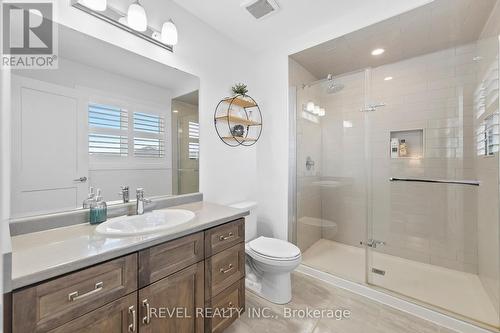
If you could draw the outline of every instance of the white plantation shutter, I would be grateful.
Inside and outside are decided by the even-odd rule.
[[[89,132],[88,136],[89,150],[90,155],[128,156],[128,112],[120,108],[101,104],[89,104],[88,109],[88,118]]]
[[[165,156],[165,142],[164,138],[165,128],[165,122],[163,117],[155,114],[151,114],[140,112],[134,112],[133,118],[134,124],[134,138],[133,142],[134,146],[134,155],[137,157],[142,157],[161,158]]]
[[[199,123],[189,121],[191,122],[188,123],[189,133],[188,155],[189,159],[193,159],[198,160],[199,158],[199,150],[200,152],[199,143]]]

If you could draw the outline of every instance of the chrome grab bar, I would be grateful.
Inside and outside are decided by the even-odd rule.
[[[433,183],[450,184],[465,185],[476,186],[480,186],[480,182],[478,181],[462,180],[449,180],[429,179],[425,179],[403,178],[393,178],[395,177],[388,179],[392,182],[412,182]]]

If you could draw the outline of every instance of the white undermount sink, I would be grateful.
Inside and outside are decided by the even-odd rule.
[[[166,209],[164,210],[158,210],[143,214],[144,215],[124,216],[111,219],[101,224],[96,227],[96,232],[103,235],[124,236],[129,236],[161,232],[189,222],[196,216],[193,212],[187,210],[177,209]]]

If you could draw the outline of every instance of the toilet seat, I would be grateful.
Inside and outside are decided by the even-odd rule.
[[[265,237],[261,236],[256,239],[249,242],[248,247],[254,254],[264,259],[270,260],[283,261],[293,261],[301,257],[301,252],[299,248],[289,242],[278,239]]]

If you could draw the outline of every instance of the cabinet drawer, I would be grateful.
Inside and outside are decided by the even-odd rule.
[[[13,293],[13,333],[20,333],[45,332],[61,325],[119,298],[131,293],[137,289],[137,255],[134,254],[120,258],[51,280]]]
[[[138,323],[137,320],[137,293],[133,293],[129,295],[108,304],[69,322],[53,330],[48,331],[51,333],[78,333],[99,332],[114,333],[137,332]]]
[[[244,243],[240,243],[236,245],[207,259],[206,258],[205,273],[206,278],[205,281],[205,298],[209,299],[217,295],[230,286],[245,276],[245,252]]]
[[[220,252],[236,244],[244,241],[245,234],[244,227],[244,219],[240,219],[233,222],[228,223],[221,226],[216,227],[209,230],[205,231],[205,256],[208,257],[215,254]]]
[[[183,237],[139,252],[139,287],[141,288],[187,267],[204,259],[204,250],[203,246],[204,240],[204,234],[201,232],[199,233]]]
[[[216,332],[222,332],[233,322],[237,319],[239,315],[242,315],[245,309],[245,283],[243,278],[218,295],[214,297],[211,301],[207,302],[207,312],[213,314],[207,318],[205,324],[205,333]]]

